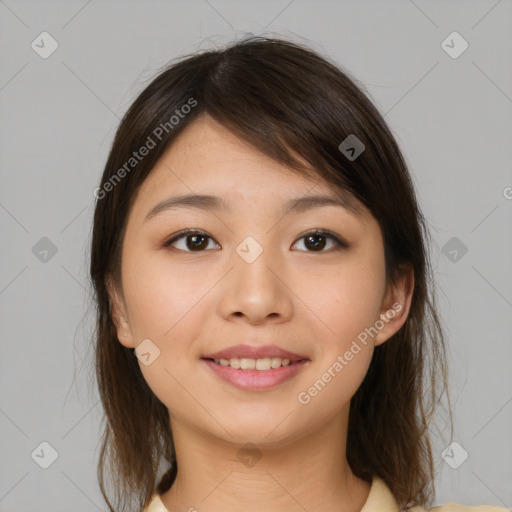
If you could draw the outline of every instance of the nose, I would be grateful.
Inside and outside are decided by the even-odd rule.
[[[220,296],[218,303],[219,313],[226,319],[232,321],[235,317],[254,325],[266,322],[280,323],[289,320],[293,311],[293,293],[288,282],[289,274],[282,259],[270,251],[263,250],[256,259],[247,258],[243,251],[234,251],[229,262],[231,269],[221,283],[219,288]]]

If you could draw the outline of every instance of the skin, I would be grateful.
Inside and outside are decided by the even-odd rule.
[[[138,364],[149,386],[169,410],[179,470],[175,483],[161,498],[168,510],[239,511],[242,505],[245,511],[360,511],[368,496],[370,484],[354,476],[345,458],[350,400],[364,379],[375,347],[389,339],[406,322],[414,282],[412,270],[394,288],[386,287],[383,240],[379,225],[366,208],[360,217],[339,206],[321,206],[299,213],[283,214],[280,209],[288,198],[316,193],[334,196],[333,186],[321,180],[302,177],[246,144],[205,115],[189,125],[159,161],[139,190],[128,220],[122,254],[122,288],[108,284],[119,341],[130,349],[149,338],[161,353],[150,365]],[[269,391],[244,391],[222,382],[200,358],[205,355],[243,342],[250,344],[275,344],[311,359],[297,376]],[[398,301],[402,307],[357,354],[306,406],[298,402],[298,394],[309,389],[366,328],[371,326]],[[181,208],[163,212],[144,222],[145,216],[155,204],[169,197],[189,193],[220,195],[233,208],[233,212]],[[202,250],[190,249],[185,236],[166,249],[163,245],[175,232],[189,227],[208,233]],[[352,245],[349,249],[339,248],[327,237],[317,251],[303,234],[315,228],[327,229]],[[235,250],[247,236],[252,236],[264,251],[249,264]],[[249,449],[245,443],[252,443],[258,460],[253,464],[242,457]]]

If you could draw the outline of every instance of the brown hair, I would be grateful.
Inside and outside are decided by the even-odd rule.
[[[435,304],[433,275],[427,252],[429,233],[415,197],[413,184],[401,152],[384,119],[354,79],[333,62],[305,46],[281,39],[250,36],[219,49],[204,51],[183,57],[159,73],[134,101],[120,122],[96,195],[90,269],[97,307],[96,342],[96,377],[106,418],[97,473],[101,491],[112,512],[130,503],[144,509],[155,492],[162,493],[169,489],[177,474],[177,469],[168,410],[150,389],[142,375],[134,351],[118,342],[105,280],[111,276],[116,284],[121,284],[121,248],[128,215],[138,189],[156,163],[180,132],[201,115],[207,114],[266,155],[296,171],[327,180],[337,190],[348,192],[370,210],[382,229],[384,241],[387,283],[395,283],[407,264],[414,268],[414,290],[408,318],[402,328],[384,344],[376,347],[366,377],[351,400],[346,457],[355,475],[370,482],[375,474],[387,483],[401,508],[432,504],[435,472],[428,428],[437,405],[445,391],[452,431],[453,425],[449,402],[444,335]],[[351,133],[364,143],[366,149],[355,159],[349,159],[338,147]],[[111,504],[106,491],[107,462],[116,493],[116,506]],[[142,159],[133,162],[133,152],[148,144],[148,137],[157,144]],[[309,169],[294,157],[294,152],[310,164]],[[160,468],[168,471],[159,479]]]

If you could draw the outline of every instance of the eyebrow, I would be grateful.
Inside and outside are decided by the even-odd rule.
[[[154,205],[146,215],[144,222],[163,212],[182,208],[189,209],[212,210],[232,213],[233,210],[221,197],[209,195],[195,194],[189,194],[185,195],[170,197]],[[281,212],[282,215],[292,212],[300,213],[313,208],[328,206],[334,206],[341,207],[356,216],[362,215],[360,207],[350,198],[343,195],[330,196],[328,195],[310,195],[291,198],[285,203]]]

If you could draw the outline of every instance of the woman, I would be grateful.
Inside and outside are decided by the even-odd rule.
[[[100,487],[111,511],[136,502],[134,510],[264,511],[319,510],[371,511],[429,507],[433,498],[434,464],[427,427],[447,384],[443,331],[435,309],[432,274],[426,249],[428,234],[403,157],[385,121],[351,78],[327,59],[306,48],[284,40],[249,37],[224,49],[187,56],[161,72],[136,99],[120,123],[96,196],[90,268],[98,305],[96,361],[98,383],[106,419],[99,469]],[[115,504],[111,503],[106,491],[106,476],[114,482]]]

